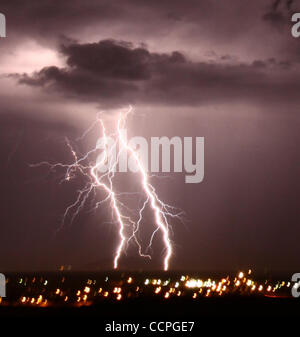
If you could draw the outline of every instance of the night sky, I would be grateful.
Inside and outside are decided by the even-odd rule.
[[[300,10],[300,1],[260,1],[220,0],[197,1],[135,0],[105,1],[1,0],[0,9],[7,19],[7,38],[0,39],[0,184],[1,188],[0,247],[0,270],[52,270],[61,265],[71,264],[74,269],[112,268],[113,252],[117,242],[116,227],[108,223],[110,212],[106,205],[94,212],[83,211],[72,224],[68,223],[57,233],[65,209],[74,199],[82,180],[73,180],[69,183],[60,183],[63,171],[52,172],[46,167],[32,168],[29,164],[44,161],[69,163],[72,159],[65,143],[65,137],[75,141],[93,121],[99,110],[105,111],[105,119],[112,124],[117,109],[133,104],[136,113],[129,121],[131,136],[205,137],[205,178],[200,184],[185,184],[184,173],[170,173],[170,179],[152,180],[163,200],[185,211],[184,224],[174,220],[172,239],[175,247],[170,270],[180,269],[220,271],[249,267],[259,270],[299,271],[299,160],[300,40],[291,36],[291,14]],[[163,247],[158,236],[154,244],[154,259],[150,262],[137,257],[135,248],[120,260],[120,268],[162,269]],[[84,151],[97,141],[93,133],[77,146],[77,151]],[[125,188],[126,176],[119,176],[120,189]]]

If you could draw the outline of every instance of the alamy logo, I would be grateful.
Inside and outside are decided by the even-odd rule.
[[[294,285],[293,285],[291,290],[293,298],[294,296],[295,298],[300,297],[300,273],[296,273],[292,275],[292,282],[294,282]]]
[[[6,281],[5,276],[4,274],[0,273],[0,297],[6,297]]]
[[[293,22],[297,22],[292,26],[291,33],[294,38],[296,38],[300,37],[300,13],[294,13],[292,16],[291,21]]]
[[[167,138],[169,137],[151,137],[150,145],[144,137],[134,137],[127,141],[127,130],[123,128],[122,132],[124,138],[128,144],[135,152],[139,157],[146,172],[156,173],[159,172],[186,172],[185,179],[185,183],[201,183],[204,177],[204,137],[195,137],[195,141],[192,137],[183,137],[183,141],[180,137]],[[98,171],[102,173],[110,172],[138,172],[138,166],[136,161],[132,155],[128,155],[127,151],[117,150],[117,145],[114,139],[110,137],[102,137],[98,139],[97,148],[104,151],[97,157]],[[106,159],[106,153],[108,153],[108,157]]]
[[[6,19],[4,14],[0,13],[0,39],[1,37],[4,38],[6,37]]]

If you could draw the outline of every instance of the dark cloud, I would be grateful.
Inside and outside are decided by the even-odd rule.
[[[104,78],[112,78],[120,80],[144,80],[150,78],[150,71],[149,66],[153,58],[153,57],[145,48],[133,48],[132,44],[124,42],[119,42],[107,40],[97,43],[80,45],[76,44],[62,47],[62,51],[68,58],[67,63],[71,68],[75,68],[93,72]]]
[[[281,32],[284,26],[288,26],[290,23],[291,16],[294,11],[296,11],[295,6],[294,0],[275,0],[271,5],[269,10],[263,15],[263,19],[268,22],[275,28],[279,29]]]
[[[275,28],[282,29],[283,26],[287,24],[287,21],[285,16],[280,12],[275,11],[271,11],[271,12],[266,13],[263,17],[264,20],[270,22]]]
[[[296,1],[264,1],[254,0],[245,6],[238,0],[230,0],[223,2],[214,0],[204,1],[190,0],[188,3],[180,0],[173,0],[171,7],[168,0],[118,0],[114,1],[102,0],[92,0],[88,2],[81,0],[68,1],[46,0],[32,0],[25,4],[20,0],[1,0],[1,11],[5,13],[8,24],[8,37],[0,47],[0,60],[5,54],[12,53],[23,41],[34,40],[46,47],[55,48],[66,40],[66,36],[79,42],[92,41],[111,38],[128,40],[137,43],[146,43],[157,51],[168,51],[177,50],[184,51],[188,56],[191,52],[199,58],[212,48],[218,55],[228,54],[251,60],[258,58],[280,57],[284,49],[289,56],[290,19],[289,12],[296,9]],[[293,62],[297,55],[294,46],[291,55]],[[270,24],[277,28],[270,33],[267,26]],[[278,39],[278,31],[286,33]],[[268,44],[265,43],[266,34],[272,34],[268,38]]]
[[[85,31],[107,37],[108,27],[111,27],[113,32],[120,31],[126,26],[126,31],[139,37],[152,36],[156,33],[158,37],[169,33],[171,29],[180,32],[186,29],[192,36],[184,38],[201,40],[205,37],[212,37],[217,40],[224,41],[231,41],[240,37],[244,38],[245,34],[253,34],[253,25],[260,24],[261,11],[263,6],[261,1],[254,0],[246,6],[242,5],[239,0],[230,0],[223,2],[213,0],[203,1],[191,0],[187,2],[180,0],[173,0],[170,7],[170,0],[118,0],[114,1],[102,0],[68,0],[64,1],[54,0],[32,0],[24,4],[23,0],[1,0],[1,11],[6,15],[8,22],[8,32],[10,39],[18,39],[27,38],[36,39],[45,44],[51,44],[60,37],[66,35],[78,39]],[[188,31],[192,24],[192,32]]]
[[[286,4],[288,9],[291,9],[292,7],[293,2],[294,4],[294,0],[287,0],[287,3]]]
[[[196,0],[191,0],[188,5],[179,0],[173,0],[171,10],[169,1],[154,0],[150,2],[142,0],[118,0],[114,1],[104,0],[68,0],[64,1],[54,0],[32,0],[25,3],[21,0],[1,0],[1,11],[6,15],[8,23],[8,32],[11,38],[19,39],[25,37],[33,38],[48,43],[60,36],[69,35],[76,36],[80,35],[81,31],[91,26],[104,25],[121,25],[125,22],[130,26],[141,26],[148,25],[152,26],[152,30],[158,30],[164,25],[162,20],[173,21],[181,20],[183,18],[186,20],[196,19],[195,14],[196,10],[199,14],[203,9],[207,13],[207,8],[211,8],[212,4],[201,4]],[[154,25],[154,20],[159,24]]]
[[[7,0],[1,1],[1,10],[7,17],[10,30],[23,34],[28,34],[32,37],[39,35],[53,35],[61,33],[67,29],[72,29],[76,31],[85,24],[100,20],[110,21],[121,16],[122,8],[118,6],[114,6],[110,1],[101,1],[93,0],[88,2],[81,0],[76,0],[72,1],[68,0],[63,2],[56,0],[32,0],[25,3],[20,0],[11,1]],[[77,25],[73,26],[76,21]]]
[[[266,100],[275,98],[284,100],[297,97],[299,86],[295,84],[292,76],[288,76],[292,64],[287,61],[278,61],[274,58],[266,60],[256,60],[250,64],[218,62],[193,62],[187,59],[182,53],[175,51],[169,54],[161,53],[152,53],[143,46],[134,47],[132,43],[112,40],[104,40],[97,43],[80,44],[72,43],[61,47],[61,52],[65,56],[67,65],[64,69],[54,66],[46,67],[31,75],[25,74],[18,77],[20,83],[52,90],[59,92],[67,96],[72,96],[77,99],[83,99],[110,104],[134,102],[145,102],[188,105],[225,102],[229,100]],[[280,82],[276,76],[280,76],[282,71],[286,75]]]
[[[291,20],[293,14],[300,11],[300,0],[276,0],[271,3],[269,7],[263,16],[263,21],[271,26],[276,34],[277,35],[273,37],[277,44],[278,42],[278,51],[281,56],[284,55],[288,62],[299,63],[300,47],[298,39],[292,37],[291,30],[293,24]]]

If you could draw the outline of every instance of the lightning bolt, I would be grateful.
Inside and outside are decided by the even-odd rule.
[[[164,270],[168,270],[169,264],[169,260],[172,254],[172,247],[171,242],[169,236],[169,225],[165,213],[161,210],[164,205],[160,199],[158,199],[157,195],[153,186],[149,183],[149,179],[145,169],[143,166],[141,161],[137,154],[132,147],[130,147],[126,141],[122,132],[122,128],[124,129],[125,122],[128,115],[132,110],[131,105],[124,115],[121,115],[118,121],[118,132],[121,143],[125,148],[132,155],[136,162],[140,173],[142,177],[142,185],[147,197],[146,203],[149,201],[154,212],[156,221],[157,228],[161,230],[163,234],[163,238],[166,249],[166,254],[164,260]],[[143,209],[145,208],[143,205]],[[140,214],[141,217],[141,211]]]
[[[65,172],[63,181],[69,181],[77,176],[77,172],[85,177],[87,182],[83,188],[79,191],[76,199],[72,204],[67,207],[63,217],[62,226],[63,226],[68,215],[72,213],[71,223],[84,207],[91,194],[97,195],[97,190],[104,190],[106,197],[96,202],[93,209],[97,209],[102,204],[109,201],[112,212],[118,226],[119,242],[114,255],[113,266],[117,269],[121,255],[129,245],[132,239],[138,247],[138,252],[140,256],[152,259],[151,255],[143,253],[142,245],[139,241],[137,234],[143,221],[143,213],[146,207],[150,207],[154,216],[156,228],[152,234],[147,249],[151,248],[154,237],[157,232],[161,230],[165,251],[163,262],[164,270],[168,270],[170,259],[173,253],[172,243],[170,237],[170,225],[168,221],[169,217],[181,219],[182,212],[175,212],[176,208],[169,205],[160,200],[154,187],[150,182],[151,177],[147,172],[136,150],[128,143],[124,133],[127,117],[133,110],[132,106],[125,110],[121,110],[117,124],[117,133],[110,135],[110,139],[114,139],[112,146],[109,145],[106,127],[99,114],[95,121],[85,132],[79,140],[86,136],[95,126],[99,127],[104,143],[104,149],[102,155],[101,160],[92,160],[90,159],[98,153],[99,149],[97,145],[80,157],[73,148],[69,140],[66,140],[67,145],[74,159],[73,163],[69,164],[60,163],[52,164],[48,162],[43,162],[32,165],[34,167],[42,165],[50,166],[51,170],[58,168],[63,168]],[[138,217],[137,221],[132,220],[127,214],[130,209],[118,197],[127,193],[117,193],[114,184],[114,180],[116,169],[121,155],[123,151],[132,156],[137,166],[137,172],[141,179],[140,183],[145,199],[141,208],[137,210]],[[107,164],[107,171],[101,174],[100,169],[103,164]],[[119,149],[116,158],[112,155],[113,151],[117,149],[119,143]],[[131,228],[129,235],[127,228]]]

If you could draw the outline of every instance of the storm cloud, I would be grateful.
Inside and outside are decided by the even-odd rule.
[[[171,53],[152,53],[144,46],[136,46],[129,42],[110,40],[103,40],[97,43],[80,44],[76,43],[61,46],[60,51],[66,59],[66,67],[48,66],[34,73],[19,76],[19,83],[49,89],[77,99],[91,100],[108,104],[143,103],[154,103],[176,105],[189,105],[228,102],[233,100],[237,101],[286,100],[298,100],[299,85],[292,75],[293,65],[289,62],[277,61],[273,58],[266,60],[255,60],[251,64],[234,62],[202,62],[192,62],[178,50]]]

